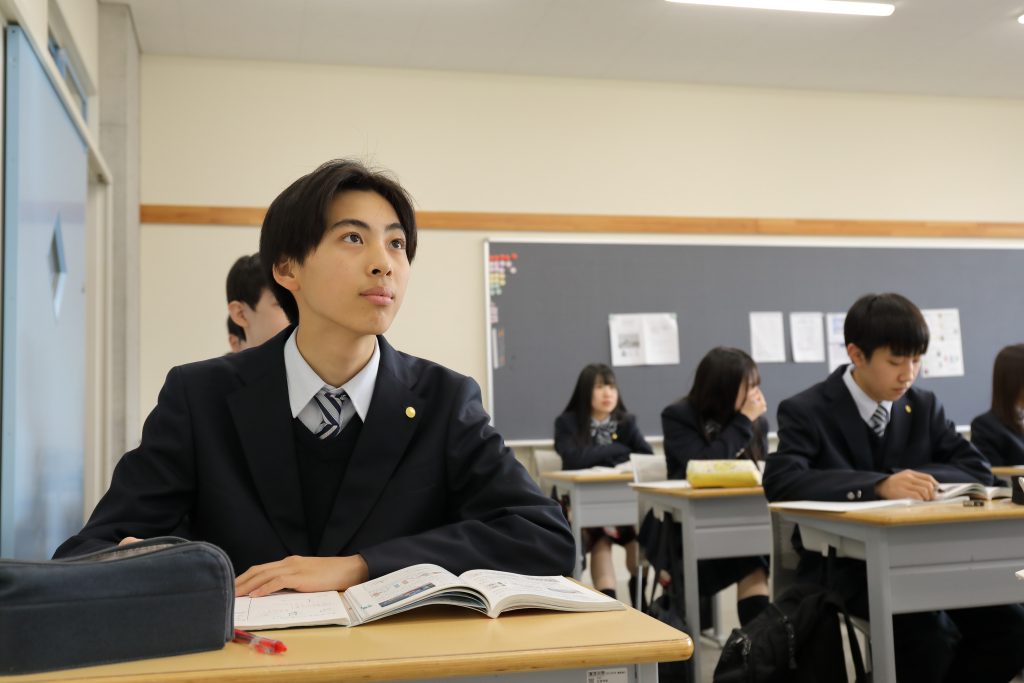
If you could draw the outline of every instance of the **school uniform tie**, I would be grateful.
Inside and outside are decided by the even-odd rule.
[[[329,391],[325,386],[314,396],[314,400],[321,411],[322,421],[314,435],[320,439],[327,439],[339,434],[343,427],[341,420],[342,407],[350,399],[344,390]]]
[[[870,420],[870,426],[873,432],[880,438],[884,437],[884,435],[888,420],[888,412],[882,404],[878,404]]]

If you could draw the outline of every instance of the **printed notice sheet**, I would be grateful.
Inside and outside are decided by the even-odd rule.
[[[830,373],[839,367],[849,362],[849,357],[846,349],[844,328],[846,313],[827,313],[825,317],[828,366]]]
[[[757,363],[770,362],[786,362],[783,313],[779,311],[774,312],[750,312],[751,356]]]
[[[612,366],[663,365],[673,365],[679,363],[678,321],[675,313],[653,313],[649,314],[609,314],[609,326]]]
[[[819,312],[791,312],[790,317],[790,331],[793,360],[798,363],[818,363],[825,362],[825,344],[823,326],[823,314]]]
[[[964,375],[964,363],[959,310],[955,308],[948,309],[923,309],[922,313],[929,327],[930,339],[928,350],[922,358],[921,373],[923,377],[952,377]]]

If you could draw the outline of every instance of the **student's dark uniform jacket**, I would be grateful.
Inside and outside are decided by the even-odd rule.
[[[763,482],[767,498],[772,501],[795,500],[849,501],[878,499],[873,487],[884,478],[903,469],[912,469],[930,474],[940,482],[980,482],[990,486],[992,478],[989,464],[976,448],[956,432],[953,423],[946,419],[942,406],[931,392],[911,387],[906,394],[894,403],[884,437],[879,441],[869,430],[843,380],[844,365],[824,381],[782,402],[778,408],[779,449],[767,459]]]
[[[457,573],[474,568],[492,568],[531,574],[565,574],[573,569],[574,541],[558,505],[541,493],[488,422],[475,381],[436,364],[395,351],[382,337],[378,337],[381,357],[373,397],[316,552],[311,548],[304,511],[283,352],[291,327],[261,346],[244,352],[172,369],[144,428],[140,447],[124,455],[115,470],[111,485],[82,531],[59,547],[56,557],[78,554],[113,544],[125,536],[150,537],[169,533],[188,515],[192,537],[217,544],[229,554],[236,572],[293,555],[343,556],[358,553],[366,560],[371,578],[417,563],[433,562]]]
[[[562,457],[563,468],[567,470],[584,469],[596,466],[612,466],[628,461],[631,453],[653,454],[653,450],[641,433],[633,415],[627,415],[617,424],[612,443],[604,445],[593,444],[585,446],[579,444],[577,437],[578,432],[576,416],[566,411],[555,420],[555,450]]]
[[[665,407],[661,415],[669,479],[685,479],[687,466],[691,459],[697,460],[751,458],[750,447],[754,437],[754,423],[738,410],[727,423],[708,436],[696,411],[687,398]],[[768,449],[767,439],[768,423],[766,417],[762,416],[756,419],[760,429],[761,454],[767,455]]]
[[[975,418],[971,424],[971,441],[993,466],[1001,466],[1024,465],[1024,435],[1014,432],[1000,421],[993,413],[989,411]]]

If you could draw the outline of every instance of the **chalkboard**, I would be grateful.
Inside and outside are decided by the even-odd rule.
[[[918,385],[937,393],[952,421],[965,425],[989,406],[992,362],[997,351],[1005,345],[1024,341],[1024,252],[1017,248],[950,248],[911,246],[889,247],[567,243],[489,241],[485,248],[489,303],[490,399],[495,426],[507,440],[552,439],[554,418],[566,407],[580,369],[589,362],[611,363],[608,315],[630,313],[677,313],[681,362],[677,365],[614,367],[623,399],[646,436],[661,435],[661,409],[688,392],[697,363],[710,348],[722,344],[750,351],[749,312],[782,311],[786,317],[787,362],[759,365],[773,430],[776,426],[775,409],[780,401],[827,377],[827,363],[794,363],[791,359],[788,313],[801,311],[844,312],[862,293],[897,291],[924,308],[959,308],[963,342],[965,376],[918,379]]]

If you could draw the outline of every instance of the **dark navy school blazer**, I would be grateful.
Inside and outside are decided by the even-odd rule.
[[[946,418],[942,406],[933,393],[913,387],[900,399],[894,402],[884,440],[875,459],[868,429],[843,381],[845,365],[835,371],[824,381],[782,402],[778,408],[779,450],[767,458],[763,483],[768,500],[813,500],[836,501],[877,499],[874,486],[890,474],[909,468],[930,474],[941,482],[980,482],[987,485],[993,483],[990,466],[981,453],[957,432],[953,423]]]
[[[993,466],[1024,465],[1024,435],[1013,432],[990,411],[975,418],[971,424],[971,441]]]
[[[744,415],[737,411],[712,440],[705,438],[699,417],[687,398],[665,407],[661,415],[669,479],[685,479],[687,466],[690,460],[729,459],[748,457],[747,450],[754,437],[754,424]],[[767,455],[768,449],[767,441],[768,421],[762,415],[758,420],[762,442],[761,452]]]
[[[628,460],[630,453],[641,453],[652,454],[653,450],[637,427],[635,418],[628,414],[618,424],[613,443],[606,445],[581,446],[577,440],[578,429],[575,415],[567,412],[560,415],[555,422],[555,450],[562,458],[564,469],[584,469],[595,466],[613,466]]]
[[[435,563],[457,573],[477,567],[543,575],[571,573],[574,563],[574,542],[559,505],[542,494],[489,423],[475,381],[438,365],[396,351],[379,336],[381,359],[372,401],[319,546],[319,556],[363,555],[371,578],[417,563]],[[54,557],[78,554],[114,544],[125,536],[150,537],[168,534],[188,515],[193,538],[214,543],[227,551],[237,572],[291,555],[311,555],[297,466],[283,352],[291,327],[261,346],[243,352],[171,369],[154,410],[145,422],[140,447],[125,454],[115,469],[111,485],[81,532],[61,545]]]

